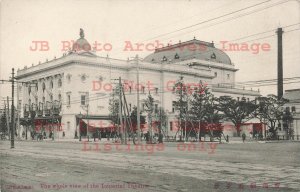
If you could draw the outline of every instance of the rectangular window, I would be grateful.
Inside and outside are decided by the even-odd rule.
[[[21,109],[22,104],[22,100],[19,100],[18,103],[18,109]]]
[[[295,106],[292,106],[292,112],[296,112],[296,110]]]
[[[155,104],[155,112],[158,112],[158,104]]]
[[[173,131],[173,122],[170,122],[170,131]]]
[[[217,73],[216,71],[214,74],[216,78],[218,74]]]
[[[229,81],[230,77],[230,74],[227,74],[227,78]]]
[[[158,88],[155,88],[155,93],[158,94]]]
[[[172,112],[174,113],[176,109],[176,101],[173,101],[172,104]]]
[[[86,105],[86,95],[81,95],[81,105]]]
[[[290,107],[286,107],[286,111],[289,112],[290,112]]]

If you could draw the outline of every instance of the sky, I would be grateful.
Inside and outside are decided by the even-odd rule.
[[[91,44],[96,41],[101,44],[100,48],[103,48],[103,44],[113,45],[110,51],[97,51],[97,55],[114,58],[125,59],[133,57],[137,54],[142,58],[152,52],[147,50],[137,51],[124,51],[126,41],[133,43],[152,43],[157,40],[165,45],[190,40],[194,38],[209,42],[214,41],[216,47],[222,48],[221,41],[228,41],[232,43],[246,43],[250,48],[254,44],[266,44],[270,45],[270,50],[261,50],[257,53],[251,50],[247,51],[225,51],[239,70],[236,74],[236,82],[252,81],[270,79],[277,79],[277,42],[276,31],[277,27],[283,27],[283,50],[284,78],[293,77],[300,77],[300,64],[299,60],[300,46],[300,1],[294,0],[259,0],[174,0],[141,0],[66,0],[62,1],[56,0],[1,0],[0,6],[0,79],[8,79],[12,68],[21,69],[25,66],[29,67],[34,64],[62,56],[62,41],[71,41],[79,38],[79,29],[84,28],[85,37]],[[34,51],[30,49],[33,41],[47,41],[50,49],[46,51]],[[260,89],[262,95],[276,94],[276,85],[253,87],[253,89]],[[11,93],[9,84],[0,84],[0,98],[5,97]],[[300,83],[284,84],[284,89],[291,89],[300,88]],[[231,14],[230,13],[260,3],[260,5]],[[230,41],[246,36],[251,36],[239,41]],[[226,14],[227,16],[219,17]]]

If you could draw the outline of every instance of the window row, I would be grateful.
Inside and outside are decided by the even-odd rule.
[[[37,83],[36,82],[35,86],[32,86],[35,84],[29,84],[28,87],[28,94],[30,95],[32,91],[32,87],[36,88],[35,89],[35,91],[38,91],[39,89],[39,87]],[[52,89],[54,88],[54,84],[52,80],[49,82],[49,88]],[[61,87],[62,85],[62,81],[60,78],[57,83],[57,87]],[[46,88],[46,85],[44,81],[42,84],[42,91],[44,92]]]

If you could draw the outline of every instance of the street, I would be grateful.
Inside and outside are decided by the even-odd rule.
[[[143,145],[138,148],[132,145],[117,145],[106,141],[96,142],[88,142],[30,141],[16,141],[14,149],[10,149],[10,141],[1,141],[1,185],[2,191],[129,191],[299,191],[300,187],[299,170],[300,152],[299,142],[284,143],[238,143],[234,144],[202,143],[198,145],[171,143],[160,145]]]

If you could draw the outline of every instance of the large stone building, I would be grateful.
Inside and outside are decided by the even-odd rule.
[[[207,84],[215,96],[227,95],[238,99],[244,97],[251,100],[260,95],[258,91],[246,90],[242,88],[238,89],[234,87],[235,79],[235,74],[237,70],[227,54],[220,50],[214,47],[213,43],[201,41],[195,39],[185,42],[156,49],[155,52],[141,60],[137,58],[132,60],[121,60],[97,56],[95,52],[84,36],[83,30],[81,30],[80,37],[73,46],[72,50],[60,57],[32,66],[17,71],[17,80],[25,83],[18,85],[19,97],[18,105],[21,112],[21,120],[26,123],[26,119],[33,118],[37,127],[44,129],[48,135],[52,128],[52,124],[56,123],[61,126],[59,131],[54,132],[56,138],[74,138],[77,134],[86,135],[86,123],[102,129],[111,127],[109,116],[109,101],[112,91],[118,81],[116,81],[120,76],[127,89],[126,95],[128,105],[131,110],[137,104],[136,94],[137,66],[139,69],[139,84],[142,86],[140,92],[140,100],[141,108],[143,108],[145,100],[149,92],[154,97],[155,107],[162,107],[167,111],[169,123],[166,129],[169,135],[174,135],[175,131],[172,128],[172,122],[175,118],[176,111],[173,104],[177,97],[173,94],[172,89],[175,83],[180,77],[184,78],[185,83],[199,83],[201,79],[203,84]],[[35,114],[29,111],[35,111]]]

